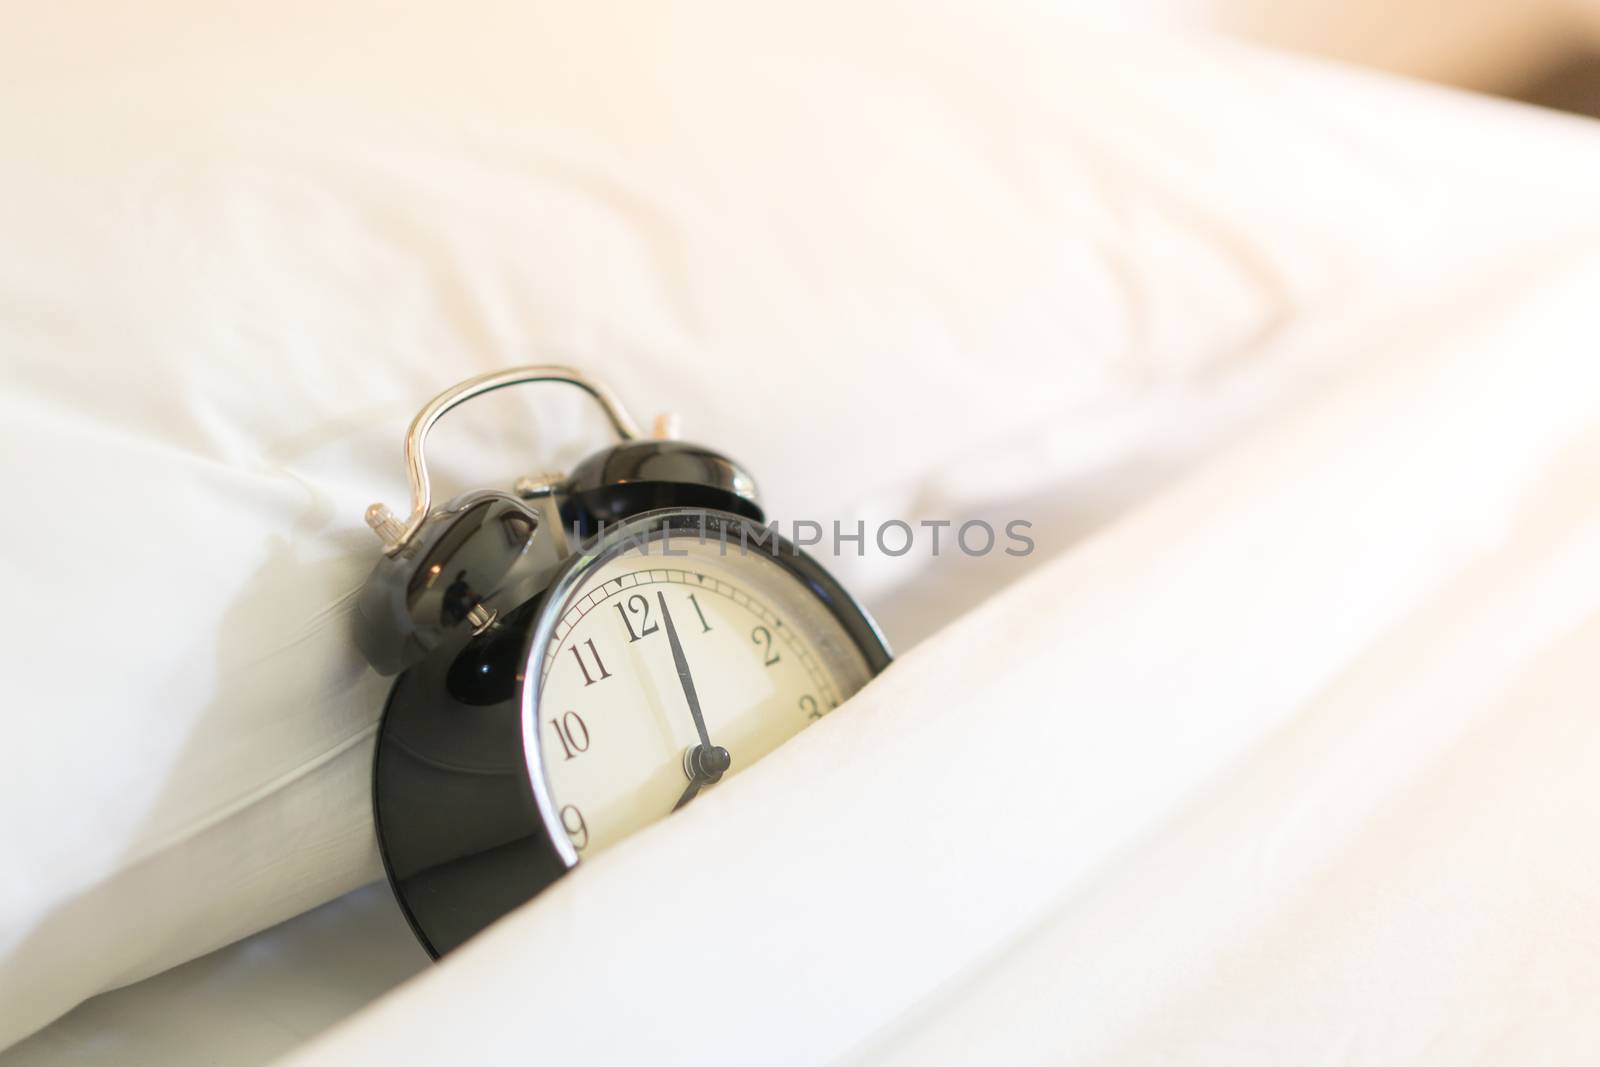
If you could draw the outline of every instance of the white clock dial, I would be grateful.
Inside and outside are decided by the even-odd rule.
[[[727,775],[738,774],[788,738],[824,716],[865,684],[874,671],[841,622],[801,578],[765,553],[702,540],[696,532],[676,532],[598,564],[564,598],[544,658],[536,710],[546,783],[563,826],[578,854],[588,856],[669,813],[698,785],[684,757],[703,745],[691,705],[690,692],[699,706],[708,740],[729,756]],[[676,637],[688,681],[681,675],[672,637]]]

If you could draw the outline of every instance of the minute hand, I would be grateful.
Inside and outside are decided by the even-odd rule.
[[[661,609],[674,662],[701,744],[691,756],[688,766],[693,780],[705,782],[715,782],[730,767],[731,758],[727,750],[713,745],[710,739],[687,661],[663,592],[658,591],[658,602]]]
[[[696,728],[702,745],[710,748],[711,744],[688,664],[663,593],[658,590],[658,602],[661,608],[666,627],[667,635],[677,672]]]

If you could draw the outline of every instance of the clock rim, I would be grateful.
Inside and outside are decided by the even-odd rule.
[[[639,543],[642,534],[649,542],[678,531],[700,533],[712,519],[726,527],[761,531],[761,539],[747,550],[762,552],[806,586],[838,621],[866,660],[871,678],[877,678],[893,661],[892,651],[879,626],[863,605],[815,559],[768,526],[733,512],[711,508],[666,507],[640,513],[612,526],[589,546],[576,549],[551,579],[521,658],[523,669],[518,696],[525,768],[538,815],[554,848],[569,870],[582,862],[564,827],[544,770],[542,732],[537,728],[543,659],[570,597],[582,586],[591,569],[604,564]]]

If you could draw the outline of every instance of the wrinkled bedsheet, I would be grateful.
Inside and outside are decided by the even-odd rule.
[[[1072,1058],[1085,1062],[1461,1059],[1559,1061],[1595,1044],[1577,1010],[1594,987],[1583,765],[1593,582],[1594,271],[1600,156],[1593,125],[1194,39],[1099,29],[1050,5],[764,8],[714,3],[630,14],[563,4],[380,15],[358,5],[283,5],[268,16],[173,1],[118,22],[91,5],[50,5],[7,48],[0,259],[8,476],[30,519],[4,531],[17,604],[122,605],[98,664],[114,685],[69,690],[82,650],[14,611],[8,706],[34,709],[0,796],[14,812],[0,840],[0,1045],[93,995],[193,959],[361,886],[377,874],[365,789],[381,687],[344,642],[344,613],[373,551],[360,509],[398,492],[397,431],[422,396],[464,374],[532,357],[573,359],[751,463],[781,515],[1030,517],[1042,549],[1033,560],[831,560],[878,611],[905,660],[822,730],[591,869],[305,1055],[312,1060],[513,1048],[509,1021],[543,1019],[588,1052],[690,1057],[671,1020],[716,1002],[728,1053],[766,1060]],[[414,970],[412,949],[372,891],[85,1006],[4,1054],[0,1063],[169,1063],[180,1048],[220,1063],[257,1063],[309,1037]],[[592,429],[564,409],[504,407],[457,432],[446,473],[467,485],[524,474],[503,445],[575,455]],[[727,935],[680,945],[694,922]]]
[[[974,1063],[1588,1063],[1600,1045],[1600,932],[1600,795],[1593,787],[1600,735],[1600,363],[1592,357],[1600,330],[1600,255],[1524,281],[1447,326],[1393,337],[1378,365],[918,646],[835,716],[691,809],[584,867],[438,966],[288,1061],[298,1067],[388,1062],[511,1061],[530,1041],[552,1062]]]

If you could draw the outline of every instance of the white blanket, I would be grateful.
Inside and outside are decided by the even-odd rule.
[[[1600,337],[1600,256],[1591,255],[1460,311],[1452,323],[1395,337],[1379,365],[1166,498],[922,644],[829,721],[693,808],[596,861],[293,1061],[298,1067],[395,1062],[900,1062],[1246,1063],[1591,1062],[1600,1043],[1599,835],[1600,687]]]

